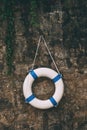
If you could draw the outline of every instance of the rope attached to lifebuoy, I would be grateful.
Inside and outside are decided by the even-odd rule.
[[[46,109],[50,108],[54,106],[54,107],[58,107],[57,106],[63,95],[64,89],[64,85],[62,79],[62,75],[60,73],[54,60],[49,49],[43,36],[40,36],[38,44],[35,55],[34,60],[32,65],[32,69],[26,77],[24,81],[23,87],[23,91],[25,99],[25,102],[30,104],[35,107],[41,109]],[[51,79],[55,86],[55,91],[53,95],[49,99],[45,100],[41,100],[36,97],[32,91],[32,85],[35,79],[36,81],[36,79],[40,77],[47,77]],[[35,62],[37,55],[41,39],[43,40],[49,54],[53,62],[56,69],[56,71],[53,70],[48,68],[42,68],[34,69]]]

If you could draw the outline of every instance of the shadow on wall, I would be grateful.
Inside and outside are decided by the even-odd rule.
[[[55,124],[48,129],[50,130],[62,130],[62,128],[61,124]]]

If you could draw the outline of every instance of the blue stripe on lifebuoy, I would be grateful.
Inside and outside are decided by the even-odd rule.
[[[63,77],[61,76],[63,75],[59,74],[51,80],[55,83],[56,82],[61,78]]]
[[[31,74],[34,79],[37,79],[38,77],[36,73],[32,70],[28,73]]]
[[[57,104],[56,100],[52,97],[49,99],[54,106],[57,107],[58,103]]]
[[[35,97],[35,95],[33,94],[24,100],[26,101],[24,102],[28,103],[34,99]]]

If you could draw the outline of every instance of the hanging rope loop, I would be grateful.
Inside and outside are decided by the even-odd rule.
[[[48,54],[49,54],[52,61],[55,67],[57,72],[60,73],[57,66],[51,53],[45,40],[42,34],[39,38],[39,40],[37,46],[35,55],[32,66],[32,69],[34,69],[36,59],[40,45],[42,39],[43,41],[43,42],[48,52]]]
[[[36,59],[38,52],[41,40],[41,36],[40,35],[39,39],[36,51],[33,62],[32,67],[33,70],[34,68],[34,67]]]

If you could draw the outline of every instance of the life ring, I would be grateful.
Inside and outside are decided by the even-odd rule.
[[[59,74],[55,71],[49,68],[41,67],[43,68],[38,68],[30,71],[28,75],[26,77],[23,84],[23,93],[25,98],[25,102],[31,104],[33,107],[41,109],[46,109],[50,108],[54,106],[56,107],[61,99],[63,95],[64,89],[64,85],[63,83],[61,74]],[[41,100],[36,97],[35,96],[32,92],[32,85],[35,79],[39,78],[37,77],[47,77],[49,78],[54,82],[55,86],[55,91],[53,95],[53,96],[46,100]]]

